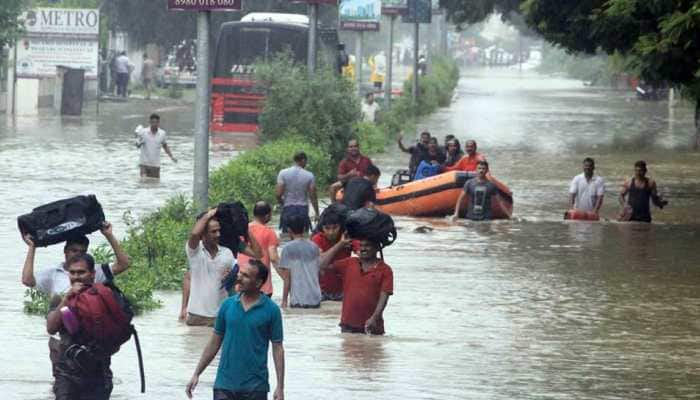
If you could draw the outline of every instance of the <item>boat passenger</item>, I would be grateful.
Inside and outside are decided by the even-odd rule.
[[[464,155],[464,153],[461,147],[459,140],[455,138],[451,138],[453,139],[448,140],[445,146],[446,150],[444,167],[450,167],[456,164]]]
[[[496,185],[488,180],[487,176],[489,169],[488,161],[483,160],[478,162],[477,169],[477,177],[470,179],[465,183],[463,190],[458,199],[455,206],[455,211],[452,219],[457,220],[459,216],[461,207],[465,196],[469,196],[469,200],[466,219],[477,220],[492,220],[491,203],[491,199],[498,191]]]
[[[656,206],[661,209],[669,203],[657,194],[657,186],[654,180],[646,177],[647,169],[646,162],[640,160],[635,163],[635,176],[629,180],[624,182],[619,199],[620,203],[623,208],[620,218],[621,221],[626,221],[651,222],[650,200]]]
[[[465,143],[465,147],[466,155],[460,159],[457,163],[450,167],[446,167],[444,171],[460,171],[471,172],[476,170],[477,166],[480,161],[484,161],[487,159],[482,154],[477,152],[477,144],[474,140],[470,140]]]
[[[437,138],[433,137],[430,140],[428,147],[428,152],[425,159],[421,160],[414,176],[414,180],[418,180],[439,174],[442,167],[445,161],[445,154],[439,149]]]
[[[399,147],[403,152],[412,154],[409,164],[409,173],[412,178],[415,174],[416,170],[421,161],[427,159],[428,147],[431,136],[430,132],[425,131],[420,134],[420,141],[415,145],[407,148],[403,145],[402,140],[404,136],[403,132],[399,133],[397,141]]]
[[[348,180],[353,177],[362,177],[366,175],[368,166],[372,164],[371,160],[360,152],[360,147],[358,139],[353,139],[348,142],[346,157],[339,163],[338,170],[337,180],[343,182]]]

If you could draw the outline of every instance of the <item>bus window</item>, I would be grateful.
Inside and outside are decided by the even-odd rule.
[[[230,77],[235,75],[252,73],[251,65],[260,60],[269,60],[276,54],[290,51],[294,61],[303,62],[306,58],[306,32],[302,30],[283,28],[257,27],[248,27],[242,26],[222,33],[218,44],[214,72],[214,77]]]

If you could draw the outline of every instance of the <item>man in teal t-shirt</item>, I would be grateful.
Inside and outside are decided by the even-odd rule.
[[[214,400],[265,400],[270,389],[268,381],[267,356],[270,341],[272,343],[273,357],[277,379],[277,386],[274,393],[274,400],[284,400],[284,363],[283,330],[280,308],[268,297],[261,294],[260,289],[270,272],[262,262],[252,258],[247,265],[242,265],[238,274],[239,294],[229,298],[221,305],[215,324],[214,332],[201,357],[194,374],[187,386],[186,393],[190,399],[200,376],[216,355],[219,349],[223,346],[214,387]]]

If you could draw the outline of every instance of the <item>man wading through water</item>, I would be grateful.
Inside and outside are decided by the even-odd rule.
[[[204,351],[192,377],[186,388],[186,394],[190,398],[199,381],[199,377],[211,362],[221,347],[222,351],[213,390],[213,400],[265,400],[269,391],[268,372],[267,364],[269,343],[272,342],[272,353],[277,379],[277,386],[274,392],[273,400],[283,400],[285,368],[283,340],[283,327],[280,309],[269,297],[262,294],[260,290],[269,273],[267,267],[258,260],[253,259],[240,267],[237,283],[241,292],[229,298],[220,307],[213,334]]]
[[[280,171],[278,175],[276,189],[276,197],[278,201],[282,206],[282,212],[280,218],[280,228],[283,233],[287,233],[287,219],[294,215],[298,215],[304,218],[306,222],[305,232],[309,230],[311,226],[311,222],[309,218],[309,208],[308,204],[310,200],[314,210],[314,218],[317,223],[319,216],[319,211],[315,180],[314,174],[305,169],[307,162],[307,155],[303,152],[297,152],[293,158],[295,165]]]
[[[230,273],[235,262],[235,258],[231,250],[219,244],[221,233],[221,225],[216,216],[218,209],[211,209],[205,213],[200,214],[185,246],[189,269],[184,275],[183,284],[182,304],[179,318],[189,326],[204,325],[213,326],[221,303],[228,297],[227,292],[221,283]],[[241,240],[238,249],[239,253],[244,253],[252,257],[258,257],[259,246],[249,231],[251,246]]]
[[[482,160],[477,163],[477,177],[471,179],[466,182],[455,206],[455,212],[451,220],[456,221],[459,217],[461,206],[466,196],[469,196],[468,207],[466,217],[468,219],[477,221],[482,220],[492,220],[491,203],[491,198],[499,191],[493,183],[489,181],[487,177],[489,166],[487,162]]]
[[[330,263],[336,254],[344,250],[350,245],[351,241],[344,238],[322,255],[321,268],[330,268],[338,273],[343,283],[343,297],[340,326],[341,332],[352,333],[363,333],[381,335],[385,333],[384,328],[383,313],[389,298],[393,293],[393,273],[391,267],[381,259],[377,257],[380,247],[379,243],[365,239],[360,241],[359,248],[359,258],[351,257]]]
[[[54,373],[55,380],[53,388],[56,400],[105,400],[109,399],[113,386],[110,365],[110,356],[102,354],[97,350],[84,350],[85,346],[76,347],[85,343],[75,343],[75,339],[67,331],[63,324],[62,309],[68,309],[69,300],[73,297],[78,295],[94,283],[96,274],[94,260],[91,255],[82,253],[73,257],[66,263],[70,279],[70,288],[58,306],[48,314],[46,324],[48,333],[52,335],[60,332],[60,339],[58,347],[58,357],[55,364]]]
[[[160,117],[156,114],[152,114],[149,119],[150,125],[147,129],[140,125],[136,128],[135,133],[137,140],[137,146],[140,150],[140,176],[159,179],[160,177],[160,148],[162,147],[173,162],[177,163],[177,159],[173,155],[166,141],[166,132],[159,127],[160,121]]]
[[[68,261],[77,256],[88,253],[89,239],[85,236],[76,236],[68,239],[64,246],[64,261],[52,267],[44,269],[34,274],[34,263],[36,248],[31,235],[27,234],[23,239],[28,246],[28,250],[22,273],[22,284],[29,288],[34,288],[50,297],[52,309],[61,301],[61,297],[71,289],[70,273],[68,267]],[[103,264],[96,269],[94,275],[94,282],[103,283],[110,280],[115,276],[127,270],[129,266],[129,258],[112,232],[112,225],[106,221],[100,231],[108,242],[116,258],[115,262],[111,265]],[[49,339],[50,360],[55,374],[55,364],[59,356],[58,339],[51,335]]]

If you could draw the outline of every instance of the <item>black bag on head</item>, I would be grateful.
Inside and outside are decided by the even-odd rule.
[[[347,233],[350,238],[360,240],[364,239],[373,241],[379,243],[381,248],[391,245],[397,239],[397,232],[392,218],[387,214],[381,212],[373,208],[361,208],[350,213],[346,221],[346,229]]]
[[[216,218],[219,222],[221,227],[219,244],[228,248],[233,252],[234,256],[237,256],[241,237],[248,239],[248,229],[249,219],[247,210],[241,201],[227,203],[220,203],[217,207]]]
[[[36,246],[42,247],[66,241],[69,237],[89,234],[100,229],[105,221],[105,217],[101,206],[94,195],[78,196],[53,202],[33,209],[31,213],[18,217],[18,226],[22,236],[30,233]]]

